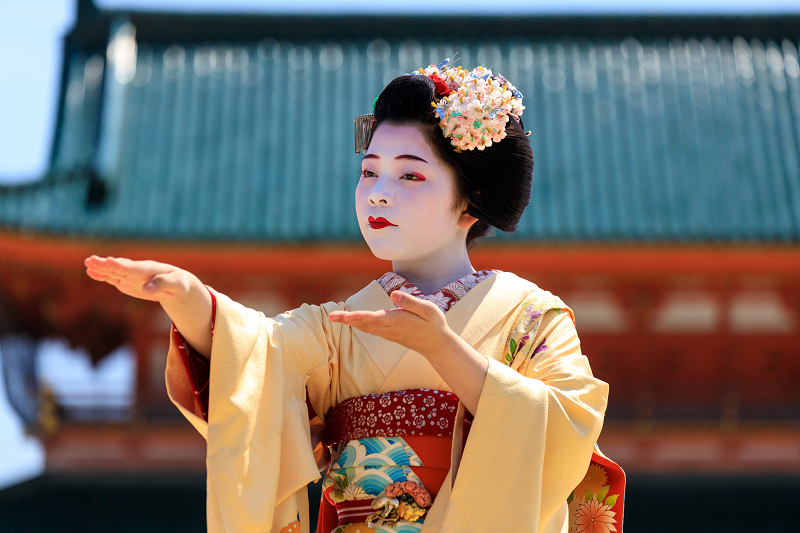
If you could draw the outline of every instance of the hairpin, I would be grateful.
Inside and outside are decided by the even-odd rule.
[[[354,119],[355,129],[355,153],[359,154],[365,152],[370,142],[374,132],[375,118],[375,114],[367,114],[358,116]]]

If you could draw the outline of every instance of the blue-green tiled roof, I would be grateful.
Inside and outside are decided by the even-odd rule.
[[[800,239],[800,73],[796,40],[585,38],[444,41],[428,40],[257,40],[203,44],[193,42],[137,43],[134,73],[130,45],[133,27],[117,24],[113,33],[120,48],[99,55],[79,50],[67,56],[62,112],[51,172],[40,184],[0,190],[0,226],[35,225],[38,231],[119,238],[274,241],[359,240],[352,200],[360,159],[353,151],[352,117],[369,111],[373,98],[391,78],[458,52],[463,66],[487,65],[509,78],[525,96],[524,126],[530,130],[535,162],[533,198],[514,239],[543,241],[796,242]],[[86,169],[96,169],[99,178],[89,180]]]

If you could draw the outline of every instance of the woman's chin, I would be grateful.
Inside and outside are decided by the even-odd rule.
[[[370,246],[371,251],[376,258],[383,260],[391,261],[395,261],[399,259],[397,252],[383,247]]]
[[[389,242],[376,242],[373,238],[373,242],[366,241],[373,255],[378,259],[390,261],[399,261],[404,259],[408,259],[407,254],[404,254],[403,251],[396,246],[392,246]]]

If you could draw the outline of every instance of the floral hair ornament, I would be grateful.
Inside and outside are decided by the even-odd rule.
[[[481,65],[470,71],[460,67],[453,67],[449,58],[438,65],[432,65],[409,74],[416,75],[424,75],[432,79],[436,87],[436,91],[442,98],[432,104],[445,137],[449,139],[457,152],[476,149],[482,150],[506,137],[505,126],[511,116],[518,121],[523,111],[522,94],[500,74],[496,75]]]
[[[469,71],[461,67],[451,67],[451,59],[447,58],[440,64],[418,69],[408,75],[425,75],[434,82],[438,100],[432,103],[444,135],[454,147],[456,152],[475,149],[482,150],[506,137],[505,126],[511,116],[519,122],[523,111],[522,94],[501,75],[494,75],[491,70],[481,66]],[[375,119],[374,114],[355,117],[355,152],[360,153],[366,150],[374,131]]]

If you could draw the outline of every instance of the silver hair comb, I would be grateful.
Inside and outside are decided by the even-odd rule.
[[[375,118],[375,114],[368,114],[359,116],[354,119],[355,129],[355,153],[359,154],[365,152],[370,142],[374,132]]]

